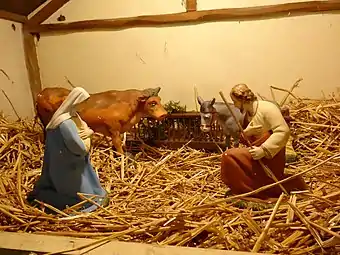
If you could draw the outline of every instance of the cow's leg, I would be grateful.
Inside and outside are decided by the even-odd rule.
[[[127,135],[125,131],[123,134],[123,137],[122,142],[124,150],[126,150],[126,145]],[[135,159],[134,155],[132,153],[125,151],[125,156],[131,159]]]
[[[111,131],[111,133],[112,143],[118,153],[124,154],[123,146],[122,145],[122,141],[120,137],[120,132],[118,131]]]
[[[111,131],[112,142],[117,152],[123,154],[121,155],[125,155],[128,159],[134,159],[134,157],[131,153],[127,152],[124,153],[123,147],[123,143],[121,138],[120,133],[119,131]]]

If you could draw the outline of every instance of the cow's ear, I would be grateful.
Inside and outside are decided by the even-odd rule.
[[[212,107],[215,103],[216,99],[214,97],[210,103],[210,104]]]
[[[158,94],[161,89],[160,87],[155,87],[157,88],[151,88],[145,89],[143,90],[143,94],[149,97],[156,96],[158,96]]]
[[[157,87],[153,89],[154,95],[154,96],[158,96],[159,93],[161,89],[161,87]]]

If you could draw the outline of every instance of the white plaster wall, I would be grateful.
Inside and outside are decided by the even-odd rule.
[[[164,103],[170,100],[179,100],[191,110],[195,107],[193,86],[197,86],[199,94],[206,98],[216,97],[220,101],[218,91],[223,90],[226,96],[233,85],[242,82],[247,83],[253,90],[270,99],[269,85],[288,88],[301,76],[304,80],[296,91],[297,95],[316,98],[322,97],[321,89],[327,95],[340,87],[340,14],[319,14],[306,16],[243,22],[223,22],[194,25],[156,28],[135,28],[118,31],[88,32],[49,36],[43,36],[38,43],[38,53],[44,87],[57,85],[70,88],[63,76],[67,76],[73,83],[86,89],[91,93],[111,89],[144,88],[158,86],[162,87],[160,94]],[[52,16],[46,23],[55,23],[60,14],[66,16],[66,22],[90,19],[112,18],[156,14],[181,12],[185,10],[181,0],[142,0],[138,1],[132,0],[73,0]],[[198,9],[207,9],[264,5],[299,1],[259,0],[198,0]],[[282,98],[283,92],[276,92],[277,99]]]
[[[17,118],[10,104],[4,95],[1,90],[4,90],[12,103],[19,116],[24,119],[33,117],[34,113],[32,99],[26,66],[25,62],[25,58],[23,45],[22,24],[0,19],[0,68],[9,76],[10,80],[6,77],[2,71],[0,71],[0,110],[10,119],[15,120]],[[11,28],[13,23],[16,27],[15,31]]]

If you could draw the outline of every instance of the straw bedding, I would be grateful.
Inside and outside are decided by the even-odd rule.
[[[31,190],[40,173],[43,153],[43,145],[38,138],[41,134],[41,129],[37,124],[33,130],[33,121],[8,122],[4,117],[0,118],[0,230],[6,231],[40,233],[94,238],[94,242],[91,247],[75,247],[85,251],[102,244],[111,239],[168,245],[188,246],[208,248],[290,254],[320,253],[323,249],[331,254],[335,253],[340,243],[339,235],[340,223],[340,186],[339,182],[340,174],[340,102],[300,100],[291,103],[293,116],[292,129],[295,137],[294,146],[299,156],[298,162],[288,165],[287,171],[295,174],[304,171],[304,178],[312,190],[307,193],[298,193],[285,196],[270,202],[261,202],[245,197],[225,197],[227,187],[220,181],[219,172],[220,154],[210,154],[184,147],[176,151],[144,147],[143,152],[136,156],[137,164],[130,164],[119,157],[115,157],[111,149],[98,139],[94,143],[91,154],[92,161],[99,174],[102,183],[110,193],[110,205],[91,214],[77,214],[72,208],[54,215],[47,214],[43,210],[28,206],[25,201],[26,194]]]

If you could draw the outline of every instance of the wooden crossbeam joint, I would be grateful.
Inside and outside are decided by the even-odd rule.
[[[188,12],[197,11],[197,0],[186,0],[186,11]]]

